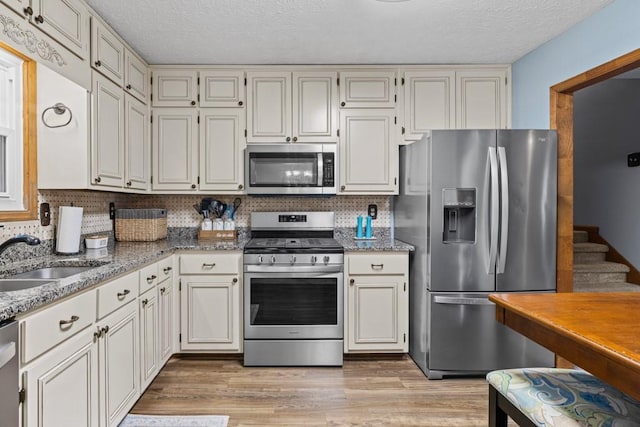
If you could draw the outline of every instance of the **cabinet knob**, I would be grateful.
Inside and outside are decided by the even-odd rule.
[[[101,66],[101,62],[102,61],[98,60],[94,62],[95,66],[99,67]]]
[[[354,285],[355,281],[354,279],[350,279],[350,282],[349,280],[350,285]]]
[[[345,191],[346,187],[347,186],[342,185],[341,187],[341,191]]]
[[[99,177],[95,178],[95,182],[98,183],[102,182],[101,181],[101,179],[102,178]]]
[[[28,16],[32,16],[33,14],[33,9],[29,6],[28,6],[23,9],[24,14]]]
[[[241,190],[245,187],[241,184],[239,186],[238,184],[238,189]]]
[[[238,282],[238,279],[237,278],[233,278],[232,282],[234,283],[234,284]]]
[[[145,299],[141,301],[141,302],[143,306],[143,307],[147,305],[148,303],[148,299],[145,298]]]
[[[132,184],[132,180],[131,182],[130,180],[126,182],[126,186],[129,186],[129,188]]]
[[[293,142],[297,142],[298,138],[297,137],[293,137]]]
[[[127,84],[129,85],[126,85],[126,89],[131,90],[132,89],[132,85],[131,84]]]
[[[243,104],[243,101],[239,101],[238,104],[239,106],[243,106],[244,102]]]
[[[109,329],[109,326],[105,326],[105,327],[101,329],[101,331],[103,335],[107,333],[108,333]]]
[[[192,184],[191,187],[191,189],[196,189],[196,184]]]
[[[36,22],[42,24],[44,22],[44,18],[40,15],[38,15],[35,19]]]
[[[160,293],[163,294],[166,292],[166,288],[165,287],[161,287],[163,288],[160,288]]]
[[[291,141],[291,137],[286,137],[286,142],[290,142]]]
[[[341,105],[343,107],[347,104],[345,102],[341,102],[340,106]]]
[[[190,102],[190,105],[195,106],[196,104],[196,100],[195,102],[194,100]]]
[[[164,274],[169,274],[170,271],[172,271],[172,267],[167,267],[163,269]]]

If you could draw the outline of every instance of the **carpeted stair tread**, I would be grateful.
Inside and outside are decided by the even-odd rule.
[[[581,243],[574,243],[573,248],[574,246],[574,253],[577,252],[583,253],[588,252],[600,252],[605,253],[609,251],[609,247],[607,245],[588,242]]]
[[[581,243],[588,242],[588,233],[585,231],[578,230],[574,230],[573,233],[573,242],[576,243]]]
[[[593,283],[587,283],[574,283],[573,290],[575,292],[640,292],[640,286],[635,284],[624,282]]]
[[[597,263],[574,264],[574,272],[577,273],[627,273],[630,271],[629,267],[623,264],[611,262],[600,262]]]

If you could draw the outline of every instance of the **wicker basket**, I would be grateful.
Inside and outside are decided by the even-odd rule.
[[[115,236],[118,241],[155,241],[167,238],[167,213],[165,209],[116,209],[115,220]]]

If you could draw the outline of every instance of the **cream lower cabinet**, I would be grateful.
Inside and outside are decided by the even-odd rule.
[[[138,301],[139,305],[140,323],[140,356],[141,390],[144,390],[151,382],[159,370],[159,302],[156,287],[153,287],[140,296]]]
[[[353,253],[345,254],[345,269],[347,273],[345,281],[346,320],[345,325],[345,352],[408,352],[408,253],[387,253],[367,254]]]
[[[171,256],[158,263],[158,338],[159,345],[158,348],[158,355],[161,366],[169,359],[173,352],[174,328],[174,314],[176,311],[174,308],[174,299],[173,271],[174,257]]]
[[[180,345],[183,351],[205,350],[211,352],[230,352],[234,353],[242,351],[242,313],[241,271],[242,253],[213,253],[209,254],[180,254],[180,278],[181,322]]]

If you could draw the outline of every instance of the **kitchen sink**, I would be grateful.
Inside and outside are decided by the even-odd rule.
[[[53,280],[49,279],[32,280],[26,279],[0,279],[0,292],[5,292],[18,291],[28,289],[50,283],[54,282]]]
[[[99,266],[58,266],[41,268],[18,274],[11,276],[11,279],[60,279],[72,276],[97,267]]]

